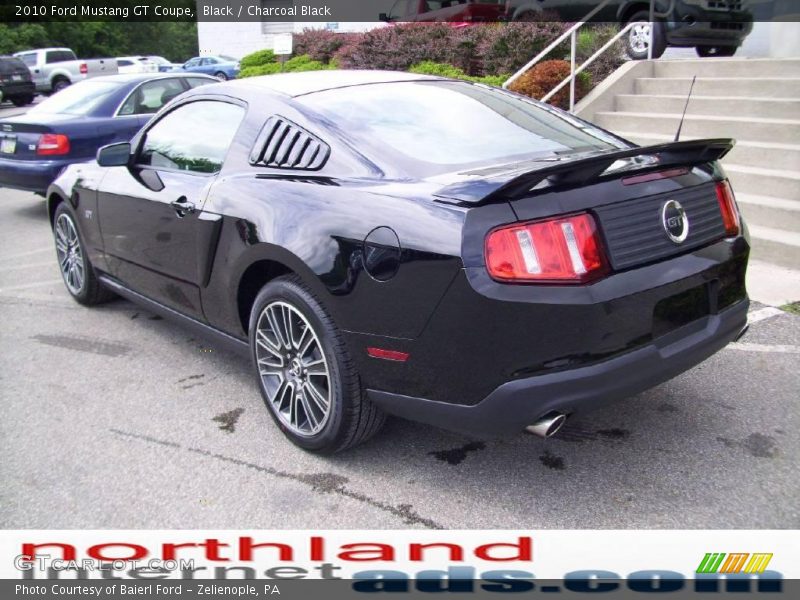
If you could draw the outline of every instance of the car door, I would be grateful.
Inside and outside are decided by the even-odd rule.
[[[232,101],[205,97],[181,103],[149,125],[136,140],[136,148],[130,166],[109,168],[98,189],[98,209],[104,249],[110,274],[131,289],[180,312],[196,318],[203,319],[199,290],[206,272],[210,233],[217,225],[218,217],[204,214],[201,209],[208,190],[215,180],[245,112],[244,107]]]
[[[184,70],[192,72],[200,72],[201,58],[195,57],[186,62],[183,66]]]
[[[217,65],[218,61],[215,59],[210,57],[206,57],[201,60],[201,65],[199,71],[205,74],[213,74],[217,69]]]

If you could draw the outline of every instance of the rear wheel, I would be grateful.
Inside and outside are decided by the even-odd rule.
[[[639,11],[631,17],[628,23],[634,23],[626,38],[626,51],[629,57],[634,60],[643,60],[648,58],[648,53],[650,42],[650,33],[651,27],[649,11]],[[652,58],[659,58],[663,55],[666,49],[666,38],[663,22],[656,21],[653,25],[653,45]]]
[[[25,95],[23,96],[16,96],[11,98],[12,103],[17,107],[21,107],[32,103],[34,99],[34,95]]]
[[[57,257],[60,271],[66,287],[71,296],[79,303],[89,306],[108,301],[115,295],[104,287],[97,278],[86,252],[76,224],[74,215],[67,202],[62,202],[56,209],[54,220],[54,234]]]
[[[322,305],[295,274],[274,279],[262,289],[254,303],[249,326],[251,351],[262,396],[273,418],[284,434],[295,444],[309,451],[328,454],[340,451],[363,442],[379,430],[385,419],[384,413],[367,399],[361,390],[360,379],[340,333]]]
[[[225,81],[229,78],[228,77],[225,73],[220,71],[215,74],[216,75],[214,76],[223,81]]]
[[[701,57],[730,57],[734,56],[739,47],[733,46],[698,46],[696,49],[696,53]]]

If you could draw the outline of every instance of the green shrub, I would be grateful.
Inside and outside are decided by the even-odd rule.
[[[250,66],[242,69],[239,74],[239,78],[243,78],[275,74],[283,72],[295,72],[324,70],[336,68],[335,63],[327,65],[319,61],[312,60],[308,55],[302,55],[291,58],[284,63],[282,69],[280,62],[273,62],[257,66]]]
[[[462,69],[446,63],[440,63],[433,61],[423,61],[411,67],[409,71],[413,73],[438,76],[475,82],[500,87],[508,77],[507,75],[471,76],[467,75]]]
[[[293,72],[310,71],[325,70],[330,68],[329,66],[320,61],[314,60],[308,55],[301,55],[299,56],[295,56],[285,62],[283,70],[285,72]]]
[[[269,49],[263,49],[247,55],[240,60],[240,66],[243,70],[247,68],[258,67],[272,63],[274,63],[276,58],[274,52]]]
[[[242,68],[237,78],[243,78],[267,75],[278,73],[282,70],[279,63],[270,63],[262,65]]]

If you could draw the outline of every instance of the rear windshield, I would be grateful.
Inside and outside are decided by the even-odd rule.
[[[17,58],[11,57],[0,57],[0,73],[5,74],[23,72],[27,72],[27,67],[22,61]]]
[[[605,132],[560,112],[499,89],[461,82],[439,81],[385,83],[335,89],[311,94],[295,99],[320,115],[346,137],[357,142],[358,148],[373,149],[372,156],[386,156],[387,152],[396,160],[424,176],[476,166],[507,163],[548,155],[558,155],[622,147],[620,142]]]
[[[36,105],[28,111],[28,114],[44,113],[53,114],[87,115],[91,113],[100,105],[119,90],[121,84],[116,82],[89,80],[74,84],[53,95]]]

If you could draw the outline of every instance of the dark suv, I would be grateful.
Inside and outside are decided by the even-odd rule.
[[[32,81],[30,72],[26,66],[20,59],[9,56],[0,56],[0,102],[5,101],[7,98],[17,106],[23,106],[29,104],[33,101],[35,93],[35,87]]]
[[[657,58],[663,54],[667,46],[695,47],[699,56],[733,56],[752,29],[753,16],[743,0],[656,0],[655,5],[656,14],[652,57]],[[626,39],[626,46],[629,56],[634,59],[647,59],[650,36],[650,0],[612,0],[591,19],[595,22],[613,22],[625,25],[632,22],[642,24],[633,27]],[[539,20],[549,11],[565,21],[580,21],[599,4],[596,0],[509,0],[506,5],[507,19],[516,21]]]

